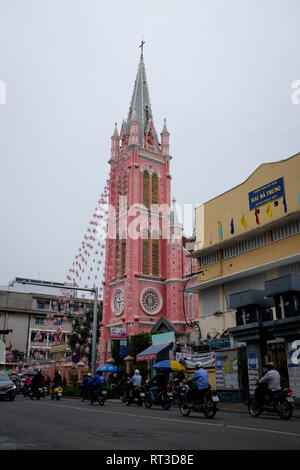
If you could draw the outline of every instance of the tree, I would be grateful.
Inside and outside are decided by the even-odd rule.
[[[72,352],[78,354],[81,359],[86,358],[88,363],[91,364],[92,358],[92,348],[93,326],[93,305],[91,309],[88,306],[84,308],[84,314],[80,315],[76,315],[72,323],[72,332],[69,339],[69,345]],[[98,306],[97,317],[97,330],[96,341],[98,344],[99,338],[99,331],[98,324],[101,319],[102,315],[102,309],[103,305],[102,300]]]

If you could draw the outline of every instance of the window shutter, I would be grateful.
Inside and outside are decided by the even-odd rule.
[[[143,241],[142,246],[143,250],[142,263],[142,269],[144,274],[149,274],[150,271],[149,266],[149,241],[148,232],[149,231],[145,230],[143,232]]]
[[[149,173],[146,171],[144,171],[143,176],[143,204],[145,207],[149,209]]]
[[[159,243],[158,234],[155,230],[155,232],[153,232],[152,241],[152,274],[156,276],[159,276]]]
[[[158,179],[157,174],[153,174],[152,179],[152,204],[154,204],[158,205]]]

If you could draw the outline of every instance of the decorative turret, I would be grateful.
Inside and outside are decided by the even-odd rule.
[[[117,123],[115,123],[115,127],[114,132],[111,138],[112,143],[111,144],[111,159],[113,159],[117,157],[119,153],[119,143],[120,139],[117,128]]]
[[[129,145],[139,145],[139,123],[137,115],[136,109],[135,107],[131,116],[130,126]]]
[[[170,135],[167,128],[166,123],[166,119],[164,119],[164,124],[163,129],[161,133],[161,153],[164,155],[169,155],[169,137]]]
[[[169,242],[179,244],[181,245],[182,241],[182,229],[183,231],[182,224],[179,222],[176,209],[176,201],[175,197],[173,197],[172,202],[172,206],[170,214],[169,231],[170,236],[169,238]]]

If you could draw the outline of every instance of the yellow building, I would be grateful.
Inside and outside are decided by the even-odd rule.
[[[269,321],[265,342],[269,347],[260,350],[257,357],[260,370],[268,358],[280,357],[284,363],[286,351],[291,347],[291,330],[279,341],[275,331],[286,320],[295,317],[296,321],[293,325],[294,337],[300,336],[300,277],[300,153],[285,160],[261,165],[241,184],[196,208],[195,214],[196,232],[196,249],[192,256],[198,259],[200,272],[197,285],[186,289],[187,292],[199,292],[200,327],[202,338],[219,335],[229,331],[236,341],[250,342],[249,325]],[[292,287],[286,288],[295,297],[287,299],[281,288],[283,276],[291,276],[286,280]],[[245,308],[250,303],[263,308],[263,318],[253,318],[257,311]],[[261,340],[258,332],[252,332],[252,343]],[[270,281],[278,279],[276,290],[272,291]],[[277,351],[272,355],[271,348]],[[274,343],[280,345],[273,348]],[[289,310],[288,301],[292,310]]]

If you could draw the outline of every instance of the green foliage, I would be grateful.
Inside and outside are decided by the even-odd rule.
[[[12,349],[12,353],[14,354],[14,362],[19,362],[24,360],[25,353],[21,351],[20,351],[17,349],[13,350]]]
[[[75,385],[71,385],[63,387],[63,395],[65,396],[80,397],[81,395],[81,387],[77,384],[73,384]]]
[[[89,311],[82,314],[74,317],[75,324],[72,328],[72,333],[69,340],[69,345],[71,349],[72,353],[77,353],[80,358],[87,357],[89,364],[91,364],[92,347],[92,343],[87,340],[92,337],[90,332],[93,328],[93,302],[89,306]],[[102,316],[102,308],[103,306],[102,301],[98,307],[97,318],[97,325],[99,321]],[[97,333],[96,341],[99,342],[99,330],[97,326]],[[89,346],[89,352],[84,351]],[[81,338],[79,339],[78,335],[81,335]],[[79,347],[75,346],[79,343]],[[86,318],[86,320],[83,319]]]

